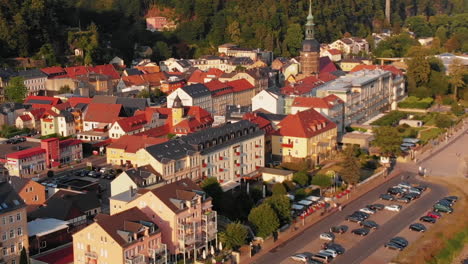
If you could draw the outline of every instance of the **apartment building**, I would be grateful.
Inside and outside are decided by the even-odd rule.
[[[100,214],[95,217],[95,222],[73,235],[73,247],[74,263],[79,264],[141,264],[154,263],[152,264],[166,263],[166,246],[162,244],[161,231],[156,222],[136,207],[132,207],[115,214],[111,215]]]
[[[29,69],[31,70],[27,70],[19,71],[18,75],[23,78],[24,85],[25,85],[28,90],[28,94],[31,95],[37,95],[41,92],[45,91],[46,87],[45,86],[47,78],[47,75],[40,70],[38,69]]]
[[[1,239],[0,262],[7,264],[19,264],[21,251],[25,248],[29,248],[28,240],[27,217],[26,206],[21,197],[17,194],[12,186],[3,178],[0,182],[0,231]]]
[[[319,164],[324,159],[331,155],[336,146],[337,133],[337,129],[335,124],[313,109],[302,111],[289,115],[278,124],[278,130],[272,136],[272,153],[274,158],[288,162],[292,162],[306,159],[311,161],[314,164]]]
[[[170,106],[174,105],[174,101],[178,96],[182,102],[183,106],[198,106],[206,110],[211,113],[213,113],[213,104],[211,96],[211,92],[205,85],[197,83],[180,88],[177,89],[169,95],[167,97],[167,105]]]
[[[41,124],[41,135],[45,136],[49,135],[54,134],[64,137],[68,137],[76,134],[76,129],[75,118],[73,114],[69,111],[63,110],[58,113],[51,110],[45,112],[40,120]]]
[[[345,126],[349,126],[353,123],[364,123],[382,112],[390,109],[394,92],[392,72],[383,70],[377,69],[375,70],[364,70],[351,73],[334,80],[330,82],[326,83],[314,90],[317,97],[324,97],[333,94],[340,98],[345,104]]]
[[[203,249],[208,250],[211,245],[216,245],[217,241],[217,213],[212,208],[212,201],[199,186],[189,179],[182,179],[151,190],[146,189],[135,192],[118,195],[110,198],[110,203],[111,217],[115,215],[119,215],[122,211],[137,207],[152,221],[157,224],[161,231],[162,237],[162,243],[166,244],[168,252],[171,254],[171,261],[177,262],[177,257],[173,254],[188,253],[192,256]]]
[[[12,175],[8,180],[8,181],[18,195],[22,198],[26,205],[33,207],[41,205],[45,203],[46,199],[46,188],[45,186],[30,179],[17,177]]]

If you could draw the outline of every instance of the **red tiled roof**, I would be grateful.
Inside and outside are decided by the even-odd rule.
[[[65,68],[65,70],[67,73],[67,75],[74,79],[78,76],[80,75],[84,75],[88,73],[87,67],[83,66],[76,66],[74,67],[69,67]]]
[[[73,107],[73,108],[78,104],[82,103],[87,104],[91,103],[92,99],[93,98],[83,97],[71,97],[73,98],[69,98],[67,102],[70,103],[71,107]]]
[[[136,66],[135,68],[145,73],[146,74],[156,73],[160,72],[160,70],[159,66]]]
[[[63,68],[59,66],[54,66],[52,67],[42,68],[41,71],[46,74],[49,75],[55,74],[66,73],[64,69],[65,68]]]
[[[88,104],[88,108],[84,117],[84,121],[87,121],[103,123],[112,123],[118,119],[122,106],[121,104],[109,104],[93,103]]]
[[[16,152],[7,154],[6,156],[7,160],[8,158],[13,159],[21,159],[38,155],[46,153],[46,150],[45,150],[40,147],[36,147],[32,148]]]
[[[213,80],[204,84],[211,92],[219,91],[217,90],[227,89],[231,88],[232,89],[227,83],[223,83],[218,80]]]
[[[143,85],[147,83],[142,77],[141,75],[131,75],[129,76],[123,76],[122,79],[125,83],[127,85]]]
[[[337,76],[330,73],[324,72],[319,74],[319,79],[325,83],[336,79],[338,78]]]
[[[60,98],[45,96],[35,96],[29,95],[24,101],[24,103],[39,104],[54,105],[54,106],[62,102]],[[44,101],[44,103],[38,103],[33,101]]]
[[[342,100],[335,95],[332,94],[322,98],[314,97],[295,97],[292,106],[300,107],[317,108],[329,108],[327,109],[333,108],[336,104],[340,104],[344,103]]]
[[[108,146],[108,148],[121,149],[125,150],[125,152],[134,153],[143,148],[153,145],[159,144],[168,141],[168,139],[159,137],[160,138],[152,137],[151,137],[147,135],[124,135],[118,139]]]
[[[168,124],[165,124],[165,125],[149,129],[139,133],[135,134],[135,136],[141,136],[146,135],[149,137],[157,138],[160,137],[166,137],[170,132],[170,128]]]
[[[247,90],[253,89],[254,87],[252,84],[245,79],[238,79],[240,80],[236,80],[228,82],[226,84],[232,87],[234,92],[241,92]]]
[[[29,121],[33,119],[28,115],[22,115],[20,116],[19,116],[22,121]]]
[[[139,114],[131,117],[123,118],[115,122],[121,127],[124,132],[129,132],[140,129],[149,122],[148,121],[146,115],[146,114],[142,113],[144,114]]]
[[[65,110],[71,108],[71,104],[67,101],[67,102],[56,105],[55,108],[59,110]]]
[[[45,113],[46,109],[40,108],[38,109],[33,109],[28,112],[34,117],[35,121],[36,120],[40,119],[43,115]]]
[[[152,73],[149,73],[141,75],[142,78],[151,86],[158,86],[160,85],[162,80],[166,80],[167,79],[165,74],[162,72],[156,72]]]
[[[73,246],[71,245],[69,246],[45,255],[35,258],[35,259],[43,262],[49,264],[66,264],[73,263],[74,259],[73,252]]]
[[[274,131],[271,121],[264,118],[260,116],[256,113],[250,113],[252,112],[244,114],[243,119],[246,120],[250,121],[258,125],[258,127],[266,132],[268,136],[269,135],[272,134]]]
[[[73,139],[65,139],[67,140],[63,140],[59,142],[59,148],[64,148],[70,146],[82,144],[82,141],[81,140]]]
[[[211,95],[215,96],[219,96],[231,93],[233,93],[233,90],[231,89],[225,89],[227,90],[216,91]]]
[[[340,55],[341,53],[341,51],[337,49],[329,49],[328,52],[332,55]]]
[[[191,74],[191,75],[188,80],[188,83],[204,83],[205,73],[202,71],[198,69]]]
[[[287,95],[300,95],[309,93],[315,88],[320,85],[324,83],[324,82],[314,76],[310,76],[310,77],[305,78],[300,81],[297,83],[288,85],[282,88],[281,89],[281,93]]]
[[[104,64],[106,65],[99,65],[92,67],[88,67],[88,71],[105,75],[111,77],[111,79],[118,79],[120,78],[120,74],[118,73],[113,65],[109,64]]]
[[[293,115],[289,115],[278,124],[279,128],[276,133],[277,135],[295,137],[306,138],[310,138],[336,127],[335,124],[313,109],[309,109],[304,111],[299,112]]]
[[[207,75],[213,75],[217,77],[221,77],[225,72],[219,69],[215,68],[210,68],[209,70],[208,68]]]
[[[47,110],[43,115],[43,117],[47,115],[49,115],[55,117],[59,116],[60,115],[55,112],[51,110]]]
[[[320,57],[319,64],[320,64],[319,67],[320,73],[327,72],[333,72],[338,70],[334,63],[331,60],[328,56],[324,56],[326,57]]]

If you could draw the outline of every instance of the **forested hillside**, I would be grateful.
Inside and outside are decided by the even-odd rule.
[[[272,50],[278,55],[296,55],[303,37],[303,27],[308,7],[309,0],[104,0],[0,0],[0,58],[19,56],[38,56],[50,58],[47,63],[54,64],[64,59],[56,59],[48,53],[52,52],[59,58],[71,53],[71,47],[80,47],[87,51],[86,63],[97,63],[107,61],[114,55],[118,55],[128,60],[133,57],[133,47],[135,43],[154,47],[156,54],[153,59],[162,59],[169,56],[188,57],[214,52],[217,45],[226,42],[235,42],[246,47],[261,48]],[[411,27],[419,32],[421,36],[431,36],[446,29],[445,37],[449,39],[453,34],[468,35],[467,0],[392,0],[392,8],[391,25],[385,22],[384,13],[385,0],[313,0],[313,6],[316,28],[316,38],[322,42],[330,42],[348,32],[355,36],[366,37],[373,32],[378,32],[384,28],[391,28],[398,31],[412,21]],[[144,16],[150,6],[155,5],[159,8],[172,8],[177,16],[179,26],[175,32],[151,33],[145,30]],[[460,28],[455,33],[446,25],[433,26],[430,21],[441,17],[449,20],[455,14]],[[418,15],[422,19],[407,19]]]

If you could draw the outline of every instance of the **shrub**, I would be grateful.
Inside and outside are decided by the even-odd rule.
[[[382,126],[391,126],[396,124],[402,119],[407,117],[407,113],[402,112],[398,111],[393,111],[371,123],[371,125]]]
[[[422,109],[426,109],[430,107],[433,103],[434,102],[433,98],[428,97],[420,99],[419,98],[414,96],[411,96],[409,97],[403,101],[398,103],[398,107],[403,108],[409,108]]]

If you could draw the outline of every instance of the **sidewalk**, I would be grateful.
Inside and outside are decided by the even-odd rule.
[[[294,238],[316,223],[325,219],[329,216],[339,211],[337,208],[334,208],[327,212],[320,210],[306,217],[303,221],[300,219],[296,222],[291,224],[290,228],[278,235],[277,241],[274,241],[272,237],[265,239],[261,246],[262,246],[262,250],[252,257],[249,256],[249,250],[250,246],[244,246],[240,251],[248,253],[241,255],[240,263],[254,263],[261,257],[290,240]],[[349,195],[349,198],[343,197],[337,200],[343,207],[382,184],[402,173],[400,169],[395,169],[386,177],[379,177],[370,181],[364,185],[360,186],[352,191]]]

